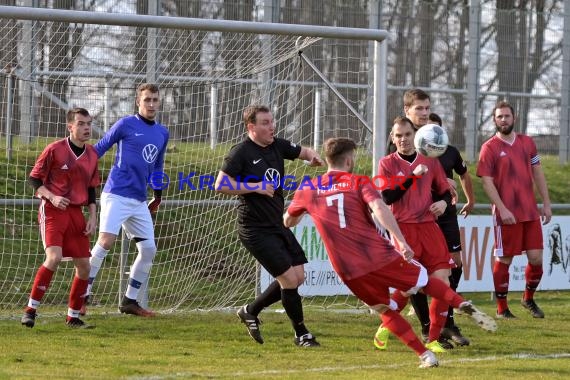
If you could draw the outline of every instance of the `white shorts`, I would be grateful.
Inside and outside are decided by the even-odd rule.
[[[138,238],[154,239],[154,230],[153,223],[147,203],[132,199],[109,193],[102,192],[100,201],[101,207],[99,232],[104,232],[118,235],[122,226],[129,239]]]

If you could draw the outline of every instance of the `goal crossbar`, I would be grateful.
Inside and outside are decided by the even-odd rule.
[[[183,29],[187,29],[207,31],[214,31],[284,35],[299,35],[313,37],[383,41],[389,39],[389,32],[381,29],[371,29],[291,24],[239,21],[212,19],[204,19],[180,17],[144,15],[103,13],[84,11],[66,10],[9,6],[0,6],[0,18],[13,19],[65,22],[110,25]]]

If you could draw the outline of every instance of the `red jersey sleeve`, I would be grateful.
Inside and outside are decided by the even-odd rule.
[[[492,168],[493,166],[491,160],[490,152],[489,148],[489,144],[483,144],[479,156],[479,161],[477,165],[476,174],[479,178],[484,176],[489,177],[494,177],[494,172]]]
[[[366,183],[359,187],[359,188],[361,192],[363,201],[367,204],[371,202],[381,198],[379,193],[370,183]]]
[[[378,175],[389,178],[391,175],[391,173],[389,165],[388,166],[389,162],[388,156],[385,157],[381,159],[380,159],[378,167]]]
[[[534,165],[539,163],[538,152],[536,146],[536,145],[533,139],[525,135],[525,140],[529,150],[530,150],[530,156],[531,164]]]
[[[31,171],[29,176],[40,179],[44,183],[47,181],[53,159],[53,148],[52,150],[53,145],[50,144],[45,148],[37,159]]]
[[[301,215],[305,212],[307,211],[304,205],[304,200],[303,193],[307,192],[305,190],[297,190],[294,195],[293,199],[287,210],[290,216],[297,217]]]

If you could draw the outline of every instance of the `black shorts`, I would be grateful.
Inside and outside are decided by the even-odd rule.
[[[437,223],[442,231],[446,241],[448,247],[448,251],[453,253],[455,252],[459,252],[462,250],[461,241],[460,231],[456,214],[451,214],[453,215],[445,216],[445,215],[437,219]]]
[[[239,231],[239,237],[241,241],[246,248],[256,259],[273,277],[277,277],[287,271],[291,267],[308,263],[305,253],[292,232],[288,228],[284,227],[257,228]]]

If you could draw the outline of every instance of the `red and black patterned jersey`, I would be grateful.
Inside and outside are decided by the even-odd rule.
[[[513,143],[507,142],[497,136],[493,136],[482,145],[476,174],[480,177],[491,177],[501,199],[505,206],[515,217],[517,222],[532,221],[540,218],[536,198],[535,199],[532,165],[540,165],[540,159],[534,141],[528,135],[516,134]],[[498,224],[502,224],[501,218],[495,206],[493,206],[493,213]]]
[[[419,178],[415,179],[411,186],[400,199],[390,205],[391,209],[399,223],[416,223],[431,222],[435,221],[435,216],[428,210],[433,202],[432,195],[432,190],[436,195],[441,195],[450,190],[444,170],[439,161],[434,158],[430,158],[417,154],[413,162],[409,162],[402,158],[396,152],[382,158],[379,163],[379,175],[389,178],[403,177],[413,177],[413,171],[418,165],[423,164],[428,167],[428,171]]]
[[[98,169],[98,156],[93,146],[86,144],[83,153],[77,157],[71,147],[68,139],[64,139],[49,144],[43,151],[38,158],[30,174],[30,176],[41,180],[46,188],[55,195],[64,197],[70,199],[70,204],[78,206],[87,205],[88,201],[88,187],[96,187],[100,185],[100,177]]]

